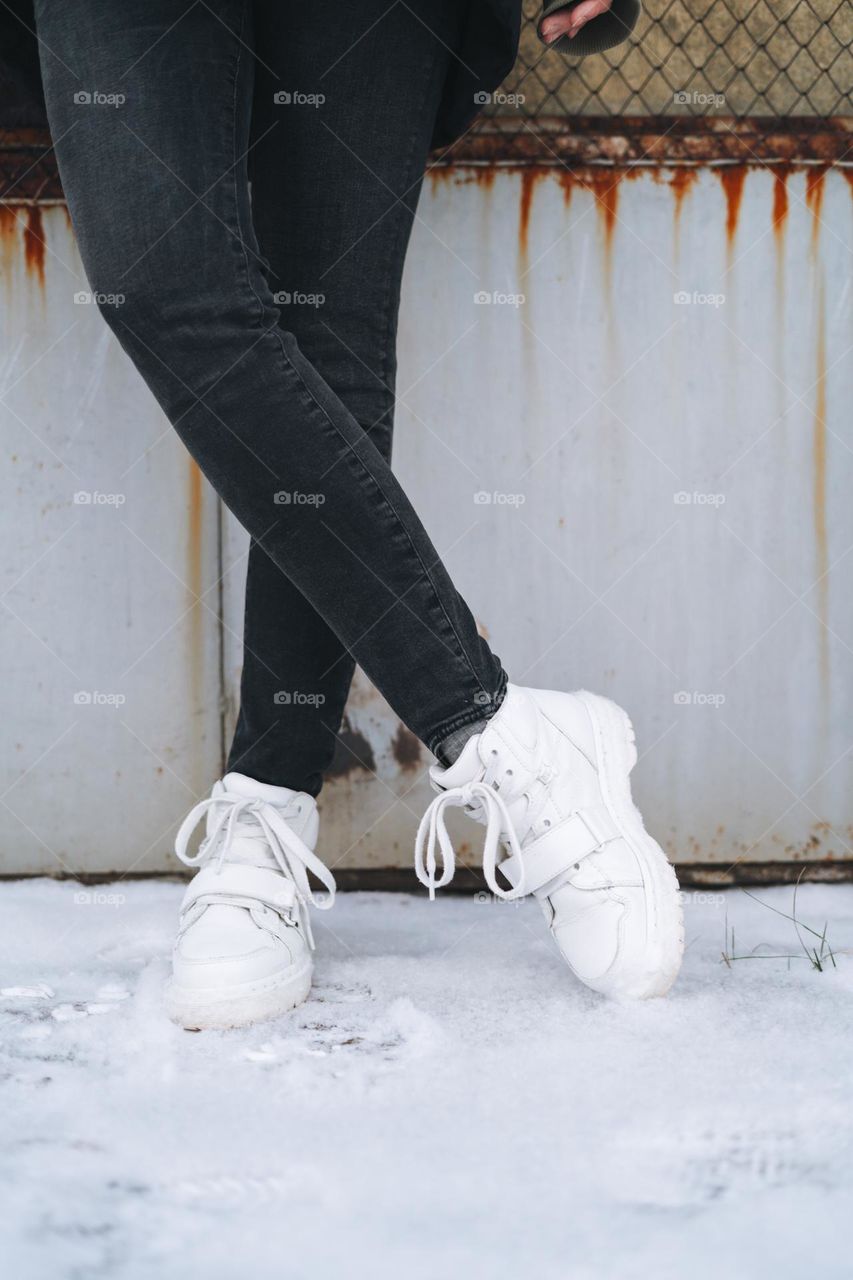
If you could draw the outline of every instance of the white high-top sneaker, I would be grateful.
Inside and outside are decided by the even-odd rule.
[[[171,1019],[188,1029],[225,1028],[243,1026],[278,1015],[302,1003],[309,994],[313,967],[311,955],[314,945],[307,904],[326,910],[333,905],[336,886],[333,876],[314,853],[319,825],[316,801],[308,794],[261,783],[235,772],[215,783],[210,797],[197,804],[186,817],[176,837],[175,853],[186,865],[202,867],[190,883],[181,904],[179,930],[173,954],[173,975],[166,992],[166,1007]],[[206,817],[206,835],[196,855],[187,854],[188,840],[200,821]],[[329,896],[318,901],[308,884],[308,869],[324,884]]]
[[[578,979],[597,991],[616,997],[664,996],[677,976],[683,951],[683,922],[676,875],[659,845],[648,835],[631,796],[629,776],[637,758],[632,725],[626,713],[608,699],[586,692],[564,693],[509,686],[504,702],[482,732],[468,741],[461,755],[448,770],[436,765],[430,770],[432,786],[439,792],[422,818],[416,841],[415,866],[419,880],[433,893],[454,875],[454,851],[444,822],[444,809],[458,805],[486,827],[482,866],[491,891],[500,898],[513,899],[533,893],[540,901],[560,951]],[[437,877],[436,851],[444,863]],[[498,869],[510,888],[497,881]]]

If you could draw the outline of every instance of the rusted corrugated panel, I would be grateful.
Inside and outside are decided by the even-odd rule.
[[[0,871],[10,874],[150,871],[176,864],[168,852],[175,823],[208,788],[221,765],[219,704],[218,515],[216,501],[92,303],[64,207],[0,206],[0,419],[5,485],[0,521],[4,552],[0,575],[0,715],[4,729],[0,765]],[[98,797],[95,805],[81,799],[93,785]]]
[[[49,134],[44,131],[32,129],[0,130],[0,203],[55,202],[64,198]]]
[[[668,117],[539,117],[534,120],[515,117],[490,117],[433,159],[437,165],[527,163],[545,166],[599,164],[623,166],[636,164],[699,165],[730,163],[760,166],[770,163],[850,163],[853,140],[853,119],[730,119],[715,116],[700,120]]]
[[[637,792],[651,826],[692,883],[764,883],[805,874],[846,878],[851,871],[849,642],[853,618],[843,576],[851,526],[844,492],[851,480],[844,414],[850,398],[850,308],[843,234],[851,206],[845,173],[825,164],[728,165],[559,168],[537,164],[438,168],[428,183],[412,248],[401,333],[397,465],[418,509],[515,680],[545,687],[593,686],[628,706],[638,727]],[[351,705],[349,729],[369,745],[371,769],[355,763],[331,779],[323,795],[324,836],[346,873],[382,873],[409,860],[417,816],[427,798],[425,753],[405,772],[392,752],[399,724],[380,697],[361,685]],[[461,822],[456,826],[460,861],[476,861],[482,833]],[[474,506],[478,490],[523,492],[524,506]],[[488,307],[473,304],[479,291],[501,295]]]
[[[850,456],[840,445],[850,393],[843,355],[850,340],[845,254],[837,229],[849,215],[848,184],[815,152],[808,175],[798,172],[804,153],[769,172],[751,162],[677,166],[492,164],[436,168],[422,203],[407,276],[401,343],[397,456],[402,478],[514,678],[530,684],[597,687],[629,705],[647,752],[637,771],[643,804],[675,861],[735,877],[754,864],[849,867],[851,839],[845,707],[851,606],[842,582]],[[129,645],[142,654],[130,723],[142,745],[117,722],[80,719],[80,737],[51,748],[71,696],[48,661],[45,675],[13,633],[6,668],[15,689],[42,680],[41,722],[6,717],[16,741],[50,749],[50,765],[13,784],[26,814],[45,814],[91,872],[130,866],[132,842],[157,837],[144,865],[168,867],[166,830],[219,767],[215,645],[198,630],[213,614],[183,617],[209,575],[213,532],[197,473],[173,459],[161,475],[157,453],[128,472],[139,488],[140,531],[177,521],[178,560],[165,557],[184,585],[166,611],[163,639],[144,635],[176,584],[142,553],[131,574],[104,563],[100,543],[64,560],[64,542],[40,561],[45,588],[18,601],[33,632],[47,640],[84,592],[112,657]],[[140,451],[113,428],[117,419],[156,440],[166,424],[150,419],[151,403],[92,310],[74,308],[60,258],[79,271],[64,211],[0,210],[0,240],[11,378],[45,352],[32,402],[10,400],[60,456],[44,464],[52,483],[29,472],[6,532],[17,559],[51,545],[45,520],[67,515],[68,483],[55,463],[124,470]],[[359,680],[349,704],[345,751],[322,797],[324,857],[348,871],[407,866],[418,815],[429,798],[426,755],[367,683]],[[227,689],[233,706],[239,662],[241,540],[229,532],[222,566],[237,565],[224,583]],[[105,753],[119,765],[102,805],[68,820],[78,767],[97,768]],[[51,859],[10,820],[4,834],[21,870],[48,869]],[[710,490],[725,488],[727,531],[708,506],[673,507],[675,488]],[[673,306],[678,290],[726,295],[720,325],[709,308]],[[524,489],[525,506],[477,506],[474,490]],[[458,824],[460,859],[475,859],[480,831]],[[524,299],[517,307],[475,304],[481,290]],[[708,690],[725,693],[725,712],[701,702]],[[752,448],[758,464],[745,475],[735,463]],[[119,579],[129,584],[117,607],[111,592]],[[24,430],[18,460],[34,446]],[[44,518],[31,515],[44,491]]]
[[[525,117],[486,117],[456,143],[431,157],[431,166],[520,164],[550,166],[609,165],[613,166],[739,164],[758,167],[767,164],[852,164],[853,120],[844,118],[820,119],[730,119],[715,116],[700,120],[674,117],[590,117],[571,119],[560,116]],[[48,132],[37,129],[0,130],[0,203],[51,202],[62,199],[62,190]]]

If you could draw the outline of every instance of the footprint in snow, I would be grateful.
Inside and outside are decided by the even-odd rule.
[[[70,1021],[94,1015],[102,1015],[114,1012],[117,1007],[117,1001],[103,1002],[94,1001],[83,1004],[60,1004],[51,1010],[51,1017],[58,1021]]]
[[[31,986],[17,986],[0,988],[0,998],[13,1000],[30,999],[51,999],[54,995],[54,990],[44,983]]]
[[[51,1010],[51,1017],[56,1020],[61,1022],[74,1020],[84,1018],[88,1016],[86,1009],[77,1007],[71,1004],[61,1004]]]

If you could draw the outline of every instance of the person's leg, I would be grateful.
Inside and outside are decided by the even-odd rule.
[[[385,0],[366,0],[342,8],[335,0],[318,0],[308,8],[294,0],[255,0],[256,65],[250,164],[254,224],[274,295],[281,300],[281,323],[294,334],[302,351],[363,428],[385,459],[390,460],[396,365],[395,347],[401,275],[434,121],[462,15],[457,0],[425,0],[389,8]],[[262,548],[253,543],[248,561],[240,712],[228,768],[316,794],[331,758],[354,664],[334,632]]]
[[[312,605],[414,733],[433,748],[459,727],[493,714],[503,697],[506,679],[380,451],[281,324],[259,255],[250,215],[246,160],[252,95],[249,0],[223,0],[189,9],[177,20],[169,0],[87,0],[70,8],[56,0],[40,0],[36,6],[48,111],[62,178],[86,271],[97,293],[125,296],[124,306],[104,310],[115,332],[214,487],[249,532]],[[119,107],[78,99],[95,92],[125,96]]]

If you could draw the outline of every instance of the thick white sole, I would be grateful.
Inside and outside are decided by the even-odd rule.
[[[619,831],[635,853],[642,872],[647,906],[647,947],[642,963],[627,977],[612,985],[603,982],[608,994],[630,998],[662,997],[669,991],[680,970],[684,948],[684,923],[678,882],[673,868],[662,849],[646,830],[631,793],[630,774],[637,760],[634,730],[627,712],[607,698],[585,691],[570,695],[583,702],[592,728],[603,801]]]
[[[313,965],[309,958],[299,970],[288,969],[262,980],[227,986],[200,988],[182,986],[173,979],[167,984],[164,1000],[167,1014],[173,1022],[188,1030],[227,1029],[242,1027],[277,1017],[302,1004],[310,993]]]

